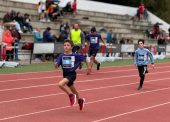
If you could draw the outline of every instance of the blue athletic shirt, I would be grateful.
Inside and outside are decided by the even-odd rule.
[[[55,63],[59,65],[57,66],[60,66],[60,64],[63,70],[63,72],[67,72],[67,73],[71,72],[75,72],[75,70],[79,67],[80,63],[86,60],[86,57],[80,54],[74,54],[76,53],[72,54],[60,54],[58,58],[57,58]]]
[[[141,49],[139,48],[135,51],[134,60],[134,64],[140,66],[149,64],[148,63],[148,56],[150,59],[152,64],[154,64],[154,60],[153,56],[149,50],[145,48]]]
[[[90,44],[90,49],[99,49],[99,44],[101,37],[101,35],[97,33],[96,35],[89,34],[86,38],[86,40],[88,40]]]

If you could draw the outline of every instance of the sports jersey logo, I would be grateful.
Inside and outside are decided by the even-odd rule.
[[[74,67],[75,57],[76,56],[63,56],[62,59],[62,64],[63,68],[73,68]]]
[[[141,62],[148,60],[147,59],[147,55],[142,53],[141,52],[138,56],[138,61]]]
[[[90,37],[90,43],[94,43],[92,44],[98,43],[98,37]]]

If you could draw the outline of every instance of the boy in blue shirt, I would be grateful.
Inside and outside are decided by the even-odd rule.
[[[99,46],[100,40],[104,43],[105,46],[105,43],[100,34],[96,32],[96,28],[94,27],[92,27],[91,30],[90,34],[87,35],[86,40],[90,45],[89,48],[90,62],[90,68],[92,68],[94,62],[97,66],[97,70],[101,69],[100,68],[100,64],[95,58],[99,50],[100,44]],[[85,44],[87,44],[86,42]]]
[[[74,82],[76,79],[76,71],[75,71],[79,66],[81,62],[85,61],[88,68],[88,64],[86,60],[86,57],[80,54],[78,54],[72,53],[73,43],[73,42],[67,39],[64,42],[64,53],[59,55],[59,56],[56,60],[55,64],[54,64],[57,69],[61,64],[61,66],[63,70],[63,79],[59,82],[59,86],[64,92],[68,94],[70,101],[70,105],[73,106],[76,102],[76,97],[81,111],[83,109],[85,100],[84,98],[80,98],[80,97],[75,87],[74,86]],[[88,69],[87,72],[88,75],[90,73]]]
[[[134,63],[138,68],[139,75],[140,77],[140,83],[138,89],[138,90],[142,89],[143,84],[144,82],[146,72],[147,74],[148,72],[147,68],[148,62],[148,57],[150,58],[153,69],[154,67],[154,60],[153,56],[149,50],[145,48],[144,47],[144,41],[143,39],[139,39],[138,42],[138,47],[139,47],[135,52],[134,59]]]

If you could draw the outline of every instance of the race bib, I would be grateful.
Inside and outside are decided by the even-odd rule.
[[[91,37],[90,39],[90,43],[97,43],[98,39],[98,37]]]
[[[63,68],[73,68],[74,67],[75,57],[76,56],[63,56],[62,58],[62,62]]]
[[[141,62],[145,61],[145,57],[144,59],[145,55],[143,54],[139,54],[138,57],[138,61]]]

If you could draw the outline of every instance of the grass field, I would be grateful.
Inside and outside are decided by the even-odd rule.
[[[54,66],[52,62],[48,62],[50,63],[42,63],[36,64],[22,65],[16,68],[0,68],[0,74],[18,73],[29,72],[35,72],[44,71],[48,71],[55,70]],[[105,62],[101,64],[103,65],[100,65],[104,67],[107,66],[118,66],[129,65],[133,65],[133,60],[131,59],[126,59],[122,60],[116,60],[113,62]],[[155,64],[157,63],[170,62],[170,60],[168,57],[167,59],[159,60],[155,60]]]

